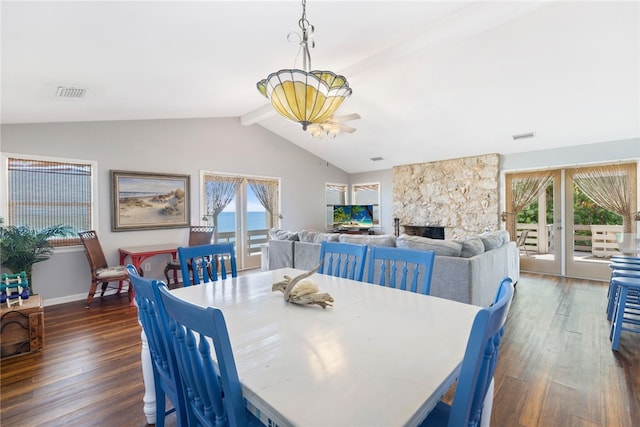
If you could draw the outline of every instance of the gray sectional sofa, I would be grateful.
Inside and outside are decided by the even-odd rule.
[[[491,304],[500,281],[505,277],[511,277],[515,284],[519,278],[519,252],[514,242],[509,241],[509,234],[503,230],[487,233],[462,240],[436,240],[418,236],[402,235],[398,237],[391,235],[361,235],[326,233],[309,230],[293,232],[272,228],[269,242],[262,247],[262,271],[288,267],[309,270],[316,266],[319,260],[320,246],[323,240],[382,246],[391,246],[427,250],[434,250],[436,254],[431,287],[431,295],[474,305],[487,306]]]

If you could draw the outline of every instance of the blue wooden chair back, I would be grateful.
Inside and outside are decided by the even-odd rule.
[[[363,245],[347,243],[323,241],[321,245],[320,256],[321,265],[318,273],[324,274],[361,281],[363,280],[366,255],[367,251],[367,245]]]
[[[222,279],[226,279],[228,273],[227,268],[227,262],[229,262],[232,277],[237,277],[237,268],[234,247],[232,243],[215,243],[202,245],[178,248],[178,255],[180,262],[183,281],[183,286],[189,286],[193,284],[199,284],[218,280],[219,274]]]
[[[385,247],[371,246],[369,258],[367,280],[370,283],[396,288],[426,295],[430,294],[431,281],[435,256],[435,251],[414,250],[405,248]]]
[[[169,327],[181,377],[185,388],[188,407],[200,426],[221,426],[225,425],[236,426],[246,425],[252,417],[245,408],[240,384],[224,317],[220,309],[213,307],[203,308],[180,299],[171,294],[167,288],[162,287],[160,293],[169,321]],[[213,362],[210,349],[210,339],[213,343],[217,365]]]
[[[422,423],[420,427],[440,427],[479,426],[483,415],[483,410],[488,391],[491,385],[499,354],[499,349],[504,331],[504,326],[513,296],[514,290],[511,278],[504,278],[499,286],[496,295],[496,300],[490,307],[481,309],[475,317],[467,344],[456,389],[454,394],[452,407],[441,401]]]
[[[484,308],[476,315],[466,349],[455,393],[448,426],[474,426],[480,424],[485,397],[493,376],[499,355],[499,350],[507,316],[513,295],[514,289],[510,279],[502,281],[497,293],[499,298],[490,308]]]
[[[155,389],[156,411],[156,426],[163,426],[165,416],[173,411],[166,411],[165,406],[166,402],[165,395],[171,401],[177,415],[178,426],[188,426],[187,407],[174,350],[170,340],[167,318],[160,300],[158,288],[167,286],[162,282],[143,278],[138,273],[133,265],[129,264],[127,267],[132,285],[135,291],[135,299],[138,309],[139,319],[147,339],[152,363]]]

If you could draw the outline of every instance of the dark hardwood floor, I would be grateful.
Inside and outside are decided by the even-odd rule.
[[[523,274],[517,286],[508,321],[499,362],[495,376],[496,385],[491,426],[563,427],[568,426],[632,427],[640,425],[640,334],[623,333],[619,352],[611,351],[605,309],[607,287],[604,283],[539,275]],[[128,308],[126,295],[96,299],[89,310],[84,308],[84,301],[45,307],[45,346],[42,352],[1,360],[0,423],[4,426],[143,426],[147,424],[142,409],[143,384],[140,363],[140,330],[136,317],[136,308]],[[170,418],[167,425],[175,427],[175,418]]]

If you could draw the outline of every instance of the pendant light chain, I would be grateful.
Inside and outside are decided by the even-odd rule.
[[[314,26],[308,22],[306,12],[306,0],[302,0],[302,15],[298,23],[302,34],[295,32],[290,32],[287,37],[288,42],[299,44],[298,56],[302,51],[303,57],[303,69],[282,69],[257,82],[256,86],[261,95],[270,100],[273,107],[280,115],[302,125],[302,129],[306,131],[309,125],[327,122],[343,101],[351,95],[352,91],[345,77],[328,70],[318,70],[310,71],[311,65],[311,56],[308,48],[316,47],[313,38]]]
[[[309,38],[313,35],[314,29],[313,25],[311,25],[307,19],[306,14],[306,0],[302,0],[302,16],[299,22],[299,26],[302,31],[302,38],[301,42],[303,57],[303,70],[308,72],[311,68],[311,57],[308,44],[309,44]],[[311,37],[311,48],[315,47],[315,43]]]

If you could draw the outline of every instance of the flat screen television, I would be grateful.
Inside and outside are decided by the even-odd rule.
[[[373,226],[373,205],[334,205],[333,210],[333,222],[335,228],[369,228]]]

